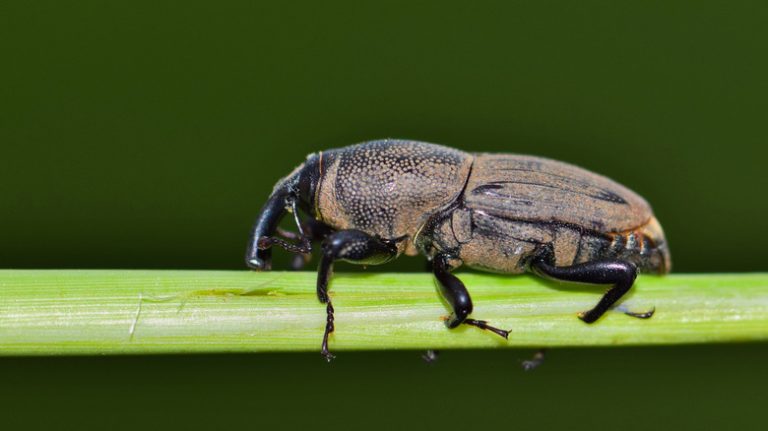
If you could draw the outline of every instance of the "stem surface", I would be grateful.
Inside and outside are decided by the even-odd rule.
[[[330,291],[336,314],[336,330],[330,338],[331,350],[535,347],[705,343],[768,340],[768,274],[718,274],[654,276],[641,275],[620,307],[637,313],[656,307],[656,315],[644,321],[613,310],[590,326],[578,320],[576,313],[591,308],[600,297],[603,287],[560,285],[525,276],[505,276],[458,272],[473,297],[475,308],[472,317],[511,331],[508,341],[489,332],[466,326],[448,331],[441,318],[447,314],[429,274],[407,273],[375,273],[335,274]],[[314,272],[87,270],[1,270],[0,275],[0,355],[26,355],[290,351],[319,351],[325,320],[325,307],[316,300]]]

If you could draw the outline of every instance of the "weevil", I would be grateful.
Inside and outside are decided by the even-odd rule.
[[[271,269],[271,247],[277,245],[299,255],[298,264],[305,262],[314,241],[322,241],[316,289],[320,302],[326,305],[326,324],[320,351],[329,361],[328,337],[334,330],[334,309],[327,291],[334,262],[340,260],[363,265],[386,264],[402,254],[425,256],[451,312],[445,322],[449,329],[468,324],[507,337],[509,332],[469,317],[474,307],[468,289],[451,271],[462,265],[484,271],[508,274],[532,273],[548,279],[610,286],[594,307],[577,315],[586,323],[594,323],[633,286],[638,271],[664,273],[670,270],[670,253],[661,227],[646,200],[627,188],[603,176],[563,162],[533,156],[487,153],[469,153],[425,142],[386,139],[310,154],[303,163],[276,184],[253,227],[246,258],[248,266],[258,271]],[[299,233],[277,237],[280,220],[290,211]],[[632,317],[649,318],[654,310],[643,313],[624,312]],[[300,211],[307,215],[303,222]]]

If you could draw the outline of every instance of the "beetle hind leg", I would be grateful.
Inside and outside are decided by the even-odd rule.
[[[592,323],[596,321],[618,301],[633,285],[637,275],[637,268],[635,264],[621,260],[606,260],[583,263],[565,267],[557,267],[550,263],[546,258],[540,257],[531,262],[531,268],[536,274],[545,278],[561,281],[603,285],[611,285],[594,308],[580,313],[578,317],[586,323]],[[650,318],[653,314],[654,310],[642,313],[635,313],[624,310],[624,313],[630,316],[640,318]]]
[[[446,326],[451,329],[455,328],[462,324],[473,326],[490,331],[508,340],[509,331],[497,328],[490,325],[484,320],[469,319],[468,316],[472,311],[473,307],[471,298],[464,284],[457,277],[450,273],[450,266],[447,256],[441,254],[434,257],[432,264],[432,269],[440,288],[441,294],[451,307],[452,312],[446,321]]]

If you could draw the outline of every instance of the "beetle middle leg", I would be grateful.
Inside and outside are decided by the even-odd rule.
[[[611,286],[606,292],[595,307],[587,311],[579,313],[578,317],[586,323],[592,323],[597,320],[607,311],[632,287],[637,275],[637,268],[635,264],[627,261],[619,260],[605,260],[583,263],[565,267],[557,267],[550,263],[550,259],[540,257],[532,261],[531,268],[537,274],[546,278],[563,281],[603,285],[607,284]],[[654,312],[650,311],[645,313],[624,312],[628,315],[640,318],[650,318]]]
[[[334,310],[328,294],[328,284],[332,273],[334,260],[343,260],[354,264],[376,265],[386,263],[398,256],[397,240],[387,240],[372,236],[358,230],[341,230],[328,235],[322,243],[322,253],[318,271],[317,286],[317,295],[321,303],[327,304],[326,310],[327,316],[326,325],[321,348],[321,353],[329,362],[334,356],[328,351],[328,337],[334,330]]]
[[[508,340],[509,331],[500,329],[492,326],[483,320],[477,320],[467,318],[472,311],[473,307],[471,298],[464,284],[457,277],[450,273],[450,266],[447,255],[439,254],[433,258],[433,272],[438,282],[442,296],[447,301],[451,308],[452,312],[445,324],[451,329],[455,328],[462,324],[473,326],[490,331]]]

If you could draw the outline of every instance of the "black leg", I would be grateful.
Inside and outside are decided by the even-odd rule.
[[[607,311],[632,287],[637,275],[637,268],[633,263],[619,260],[608,260],[582,263],[566,267],[557,267],[549,263],[547,258],[536,258],[531,265],[531,269],[540,276],[556,280],[582,283],[612,285],[606,292],[595,307],[579,314],[579,318],[587,323],[593,323]],[[645,318],[651,317],[652,312],[642,313],[635,313],[627,312],[626,314],[636,317]]]
[[[319,241],[323,240],[334,231],[331,227],[319,221],[312,218],[307,218],[300,224],[300,229],[305,237],[309,238],[311,242]],[[295,255],[291,266],[293,270],[301,270],[304,266],[310,262],[312,257],[311,253]]]
[[[296,234],[276,228],[277,232],[289,240],[297,240],[298,244],[290,243],[282,239],[276,237],[266,236],[260,237],[257,242],[257,246],[259,250],[266,250],[270,248],[274,245],[277,245],[292,253],[303,254],[309,254],[312,250],[310,237],[306,235],[299,216],[298,202],[295,197],[291,196],[285,200],[291,205],[294,221],[300,233]]]
[[[291,269],[296,270],[301,270],[311,259],[311,255],[312,247],[310,238],[288,231],[278,228],[277,233],[287,239],[299,242],[297,243],[291,243],[276,237],[263,237],[259,239],[257,244],[260,250],[265,250],[270,248],[275,244],[294,254],[291,264]]]
[[[328,337],[334,330],[334,310],[328,295],[328,284],[332,274],[334,261],[342,260],[357,264],[374,265],[383,264],[397,257],[398,251],[396,241],[385,240],[371,236],[361,231],[353,230],[342,230],[328,235],[322,243],[322,255],[318,271],[317,286],[317,295],[321,303],[327,304],[327,321],[320,353],[329,361],[334,357],[328,350]]]
[[[279,246],[291,253],[305,254],[312,252],[311,243],[307,237],[300,237],[300,242],[297,244],[290,243],[280,238],[274,237],[263,237],[258,240],[257,246],[261,250],[265,250],[275,245]]]
[[[462,324],[473,326],[496,333],[506,339],[508,338],[509,331],[499,329],[492,326],[488,325],[486,321],[481,320],[469,319],[468,316],[472,312],[473,306],[470,296],[465,286],[457,277],[450,273],[450,267],[447,256],[443,255],[438,255],[433,258],[433,272],[438,282],[441,294],[451,307],[452,311],[446,322],[448,328],[455,328]]]

